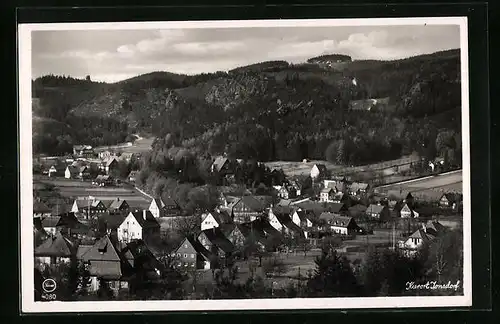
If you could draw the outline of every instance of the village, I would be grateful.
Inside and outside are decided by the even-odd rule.
[[[406,185],[374,187],[372,183],[353,181],[345,176],[338,176],[329,171],[324,164],[314,164],[308,176],[314,189],[312,194],[305,194],[300,181],[284,175],[277,167],[270,171],[281,175],[281,182],[271,187],[272,195],[259,195],[249,191],[239,196],[220,190],[218,206],[212,210],[199,210],[188,216],[172,197],[156,197],[134,186],[139,172],[138,155],[105,151],[97,152],[89,145],[75,145],[72,157],[47,160],[34,177],[34,198],[33,202],[35,278],[43,282],[45,269],[60,264],[83,264],[90,277],[89,294],[96,293],[104,281],[115,296],[130,289],[135,277],[145,275],[152,282],[161,277],[167,264],[176,268],[188,278],[189,295],[195,298],[197,292],[213,282],[214,270],[237,267],[241,282],[258,273],[270,287],[281,287],[305,277],[314,270],[315,262],[324,244],[331,244],[354,263],[361,262],[368,248],[387,248],[399,251],[409,259],[424,246],[447,230],[461,227],[463,197],[457,185],[438,184],[432,195],[422,195],[416,184],[431,183],[436,176],[431,176]],[[215,159],[210,169],[225,179],[230,179],[234,172],[233,166],[240,162],[221,155]],[[42,195],[47,183],[67,193],[56,199]],[[36,289],[35,295],[41,296],[41,292]]]

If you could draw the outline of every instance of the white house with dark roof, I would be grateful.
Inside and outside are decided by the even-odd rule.
[[[202,214],[201,223],[201,229],[202,231],[216,227],[219,227],[225,224],[229,224],[232,223],[232,219],[228,213],[224,211],[223,211],[218,210],[214,211]]]
[[[359,227],[355,221],[352,217],[342,216],[338,214],[327,212],[323,212],[318,218],[326,223],[325,227],[332,231],[336,234],[347,235],[351,235],[356,233],[359,231]]]
[[[314,164],[310,172],[310,177],[313,179],[317,179],[323,177],[327,175],[327,169],[325,165],[323,164]]]
[[[139,239],[146,240],[149,238],[160,234],[160,226],[150,211],[143,210],[138,212],[130,212],[117,229],[117,233],[118,241],[127,243],[135,239]]]

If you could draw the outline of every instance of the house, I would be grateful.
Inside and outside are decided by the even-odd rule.
[[[179,215],[183,212],[180,207],[174,199],[168,197],[165,201],[161,198],[156,198],[151,201],[148,209],[153,215],[155,218],[171,216]]]
[[[214,227],[219,227],[225,224],[233,223],[232,222],[232,220],[229,214],[225,211],[220,211],[215,211],[202,214],[201,226],[201,230],[203,231]]]
[[[323,202],[328,202],[333,200],[333,195],[334,197],[335,191],[332,189],[334,188],[323,188],[320,193],[320,201]]]
[[[250,228],[249,238],[253,238],[258,245],[262,250],[273,252],[283,243],[283,233],[272,226],[268,220],[263,218],[260,218],[244,225]]]
[[[379,204],[370,204],[366,210],[366,212],[365,212],[367,216],[373,219],[384,220],[388,220],[391,216],[390,210],[389,210],[388,206],[383,205]]]
[[[129,204],[125,200],[118,197],[119,198],[117,198],[113,200],[102,200],[103,204],[105,205],[108,212],[108,213],[113,215],[116,214],[121,214],[128,213],[128,212],[130,208]]]
[[[113,184],[113,178],[109,175],[97,175],[97,176],[92,182],[92,184],[97,185],[102,187],[109,186]]]
[[[215,172],[225,174],[232,173],[233,171],[230,166],[230,162],[228,158],[223,156],[220,156],[216,158],[211,166],[211,173]]]
[[[234,222],[241,223],[252,221],[264,213],[265,208],[261,200],[256,199],[254,196],[243,196],[236,202],[232,206],[232,214]]]
[[[313,223],[312,219],[311,214],[303,210],[294,210],[291,215],[292,215],[292,220],[296,225],[305,230],[305,229],[309,229],[313,227]]]
[[[86,158],[92,157],[96,154],[95,153],[91,145],[74,145],[73,148],[73,153],[74,157],[88,157]]]
[[[415,199],[414,198],[411,192],[402,190],[401,189],[399,190],[390,190],[387,192],[387,196],[390,204],[396,202],[402,201],[405,203],[409,204],[410,208],[413,204]]]
[[[135,156],[134,153],[128,152],[124,152],[120,154],[119,159],[120,161],[124,161],[128,162]]]
[[[346,181],[344,178],[341,178],[333,180],[331,179],[327,180],[323,180],[324,189],[325,188],[331,188],[335,191],[333,192],[344,192],[347,188]]]
[[[90,179],[91,175],[90,170],[90,168],[86,166],[81,166],[78,171],[78,178],[85,180]]]
[[[160,226],[150,211],[144,210],[137,212],[130,212],[117,229],[117,237],[119,242],[123,242],[127,243],[134,239],[138,239],[147,240],[151,237],[153,237],[160,234]]]
[[[348,208],[348,214],[353,217],[358,217],[366,215],[367,206],[360,204],[355,204],[355,205]]]
[[[350,195],[355,196],[363,195],[367,193],[368,191],[369,186],[367,183],[353,182],[349,187],[348,191]]]
[[[182,210],[180,206],[177,202],[177,201],[170,197],[167,197],[167,198],[163,200],[163,216],[165,217],[181,215],[182,214]]]
[[[135,183],[138,176],[139,175],[139,171],[131,171],[127,177],[128,181],[134,183]]]
[[[426,232],[425,228],[421,228],[423,229],[419,229],[409,236],[407,240],[405,241],[404,242],[402,247],[408,249],[413,250],[418,249],[431,241],[436,237],[430,233]]]
[[[43,218],[44,217],[51,216],[52,212],[52,210],[44,203],[39,199],[34,199],[33,202],[33,217]]]
[[[227,239],[221,229],[215,227],[210,229],[205,230],[200,233],[197,238],[199,242],[203,245],[203,247],[220,258],[223,259],[230,257],[235,250],[235,248],[231,241]]]
[[[108,175],[118,169],[118,161],[116,157],[114,156],[111,157],[109,157],[104,164],[104,170],[106,173]]]
[[[306,235],[302,229],[292,221],[291,215],[293,211],[289,208],[273,208],[269,210],[268,217],[268,222],[278,231],[284,234],[289,235],[293,237],[306,237]]]
[[[399,217],[404,218],[417,218],[419,217],[419,213],[409,207],[408,203],[404,203],[404,204],[401,209],[398,210],[399,216]]]
[[[348,214],[348,208],[346,204],[342,203],[324,203],[324,207],[326,210],[327,211],[332,213],[344,215]]]
[[[62,234],[70,238],[81,241],[83,240],[88,241],[93,241],[96,235],[96,233],[88,226],[78,221],[74,216],[71,218],[67,216],[62,216],[57,226],[58,231]]]
[[[88,217],[93,216],[99,213],[103,213],[107,211],[107,209],[105,205],[99,200],[88,198],[86,199],[75,199],[75,200],[70,211],[73,213],[80,213]]]
[[[51,216],[47,217],[41,218],[41,225],[43,229],[47,234],[52,235],[56,235],[58,231],[57,227],[61,218],[60,216]]]
[[[64,175],[66,179],[75,179],[77,178],[79,174],[79,170],[76,166],[70,165],[68,166],[67,166],[65,170]]]
[[[196,238],[190,237],[186,237],[179,246],[172,254],[172,257],[176,257],[176,265],[180,267],[198,269],[204,269],[206,270],[211,269],[211,264],[214,259],[214,255],[201,244]]]
[[[243,247],[246,241],[250,234],[251,230],[250,226],[247,224],[240,223],[242,224],[230,223],[232,224],[225,224],[220,227],[226,238],[232,243],[235,248],[239,248]]]
[[[351,217],[346,216],[342,216],[338,214],[327,212],[325,212],[320,215],[319,219],[325,222],[325,227],[332,231],[336,234],[347,235],[351,235],[355,234],[359,232],[359,227],[356,223],[354,219]]]
[[[59,165],[53,165],[48,169],[47,173],[49,177],[55,177],[60,175],[62,170],[63,166]]]
[[[426,224],[422,225],[425,232],[431,235],[435,236],[439,236],[441,235],[448,230],[447,227],[442,224],[438,221],[434,220],[429,220]]]
[[[302,186],[298,181],[294,180],[289,180],[288,182],[288,186],[287,186],[289,193],[289,198],[293,198],[301,196],[302,192]]]
[[[99,159],[103,160],[104,161],[108,159],[112,156],[114,155],[114,153],[108,150],[104,150],[106,151],[99,152],[98,155]]]
[[[99,231],[105,233],[110,236],[114,238],[117,238],[117,234],[118,228],[123,222],[128,215],[115,214],[113,215],[106,213],[107,214],[103,214],[99,215],[98,219],[99,223]]]
[[[448,193],[444,193],[439,200],[439,203],[440,207],[445,208],[451,208],[456,209],[458,205],[463,199],[462,195],[458,193],[454,193],[450,192]]]
[[[277,192],[277,196],[283,199],[289,199],[291,195],[290,191],[288,189],[285,185],[279,185],[277,186],[273,186],[273,187]]]
[[[327,176],[327,169],[325,165],[323,164],[314,164],[310,172],[310,177],[314,180],[323,178]]]
[[[57,233],[56,235],[48,237],[42,244],[35,248],[34,254],[36,261],[42,264],[50,265],[60,263],[69,263],[76,254],[76,249],[75,244],[65,237],[60,233]]]
[[[122,289],[128,289],[130,282],[134,277],[134,268],[127,260],[118,248],[118,244],[107,235],[99,239],[92,247],[82,246],[77,253],[78,257],[83,263],[87,265],[91,281],[90,288],[90,292],[99,290],[100,280],[106,280],[112,290],[116,292]]]

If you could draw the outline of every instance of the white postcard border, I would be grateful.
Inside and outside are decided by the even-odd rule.
[[[320,19],[296,20],[265,20],[154,22],[74,23],[18,24],[19,85],[20,197],[20,241],[21,281],[20,285],[21,305],[20,311],[24,313],[110,312],[179,311],[262,310],[340,309],[456,307],[472,305],[471,213],[470,192],[469,102],[467,17],[413,17],[409,18]],[[32,224],[33,189],[32,176],[32,130],[31,103],[31,32],[41,30],[87,30],[112,29],[116,30],[202,28],[274,27],[366,26],[380,26],[384,25],[460,25],[462,106],[462,139],[464,214],[463,226],[464,238],[464,296],[355,297],[351,298],[300,298],[220,300],[144,301],[116,301],[34,302],[34,270]]]

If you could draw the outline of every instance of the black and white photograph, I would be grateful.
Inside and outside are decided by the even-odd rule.
[[[22,310],[26,312],[145,311],[327,309],[470,306],[472,301],[467,19],[463,17],[354,19],[209,21],[118,23],[44,23],[19,25],[19,51]]]

